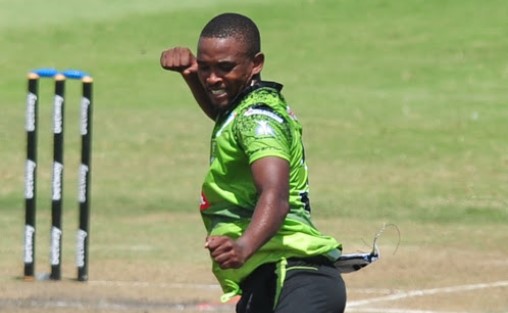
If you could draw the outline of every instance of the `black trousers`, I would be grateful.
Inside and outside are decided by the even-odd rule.
[[[264,264],[256,269],[241,285],[243,291],[242,296],[236,307],[236,313],[344,313],[346,301],[346,290],[344,282],[338,270],[329,261],[319,258],[304,259],[288,259],[287,265],[281,270],[285,272],[282,288],[278,287],[278,281],[281,271],[275,263]]]

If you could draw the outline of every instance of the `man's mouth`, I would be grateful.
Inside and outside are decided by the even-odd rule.
[[[217,104],[223,104],[228,102],[228,95],[226,90],[224,89],[209,89],[209,92],[213,102],[214,102]]]
[[[226,90],[224,89],[210,89],[211,94],[217,97],[226,94]]]

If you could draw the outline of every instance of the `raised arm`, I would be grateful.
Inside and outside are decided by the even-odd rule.
[[[217,115],[217,111],[212,104],[205,90],[198,77],[197,73],[198,67],[195,56],[193,54],[190,49],[183,47],[173,47],[162,52],[160,60],[161,67],[166,70],[173,71],[180,73],[190,89],[197,103],[206,115],[214,121]]]

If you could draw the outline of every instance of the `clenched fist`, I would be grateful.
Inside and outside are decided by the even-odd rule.
[[[162,52],[160,60],[161,67],[167,70],[179,72],[185,76],[192,74],[197,72],[197,63],[195,57],[189,48],[181,47],[175,47],[169,49]]]

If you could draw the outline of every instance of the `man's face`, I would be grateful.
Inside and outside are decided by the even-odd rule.
[[[247,55],[247,49],[244,43],[234,37],[226,38],[200,38],[198,45],[197,59],[198,65],[198,76],[208,95],[213,104],[221,111],[227,108],[234,98],[249,85],[253,76],[257,74],[261,71],[263,63],[263,55],[260,53],[254,57]]]

